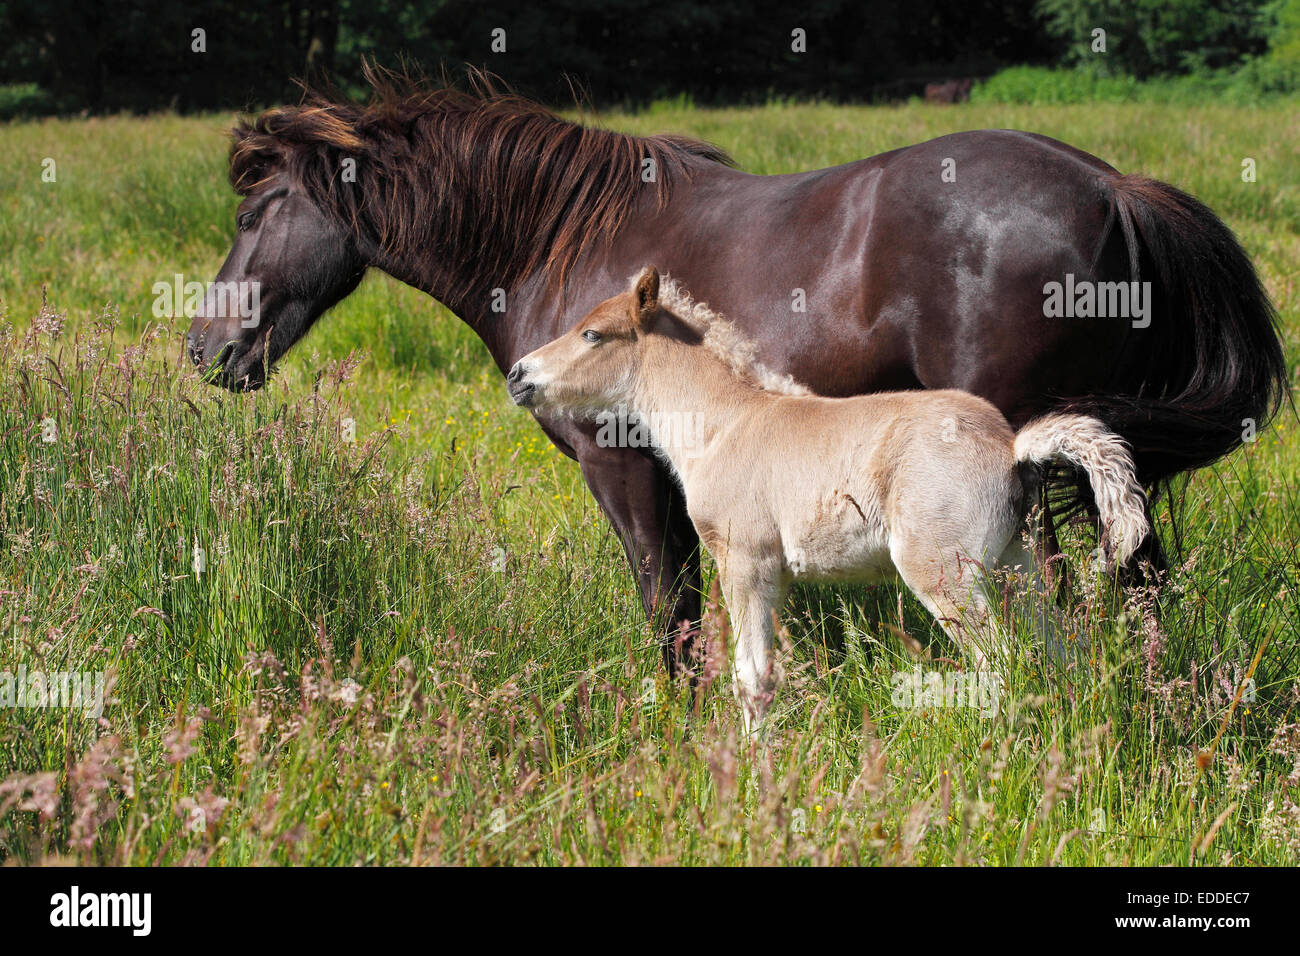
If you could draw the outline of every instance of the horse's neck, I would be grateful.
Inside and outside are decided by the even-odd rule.
[[[673,233],[674,227],[689,230],[697,215],[692,211],[688,184],[684,177],[680,195],[673,195],[663,209],[648,209],[634,220],[642,226],[628,225],[611,245],[605,238],[592,237],[569,276],[566,291],[553,282],[548,266],[518,278],[512,287],[474,289],[464,294],[455,293],[471,260],[496,251],[482,248],[425,250],[408,249],[396,256],[377,255],[371,265],[433,297],[467,323],[483,340],[503,370],[531,349],[562,333],[591,306],[619,290],[605,285],[613,275],[620,284],[626,275],[652,261],[663,265],[679,243]],[[747,178],[746,174],[702,159],[688,158],[685,162],[694,178],[716,177]],[[508,223],[493,233],[494,241],[509,246],[516,238]],[[529,162],[528,156],[519,156],[518,162]]]
[[[418,251],[403,250],[396,253],[376,251],[370,264],[401,282],[426,293],[477,329],[490,309],[491,303],[488,291],[483,292],[485,300],[482,309],[478,304],[456,295],[451,291],[456,287],[456,262],[421,255]]]
[[[649,424],[656,445],[670,460],[679,473],[684,473],[687,466],[712,448],[720,432],[757,408],[774,400],[774,396],[745,380],[706,346],[686,344],[661,335],[652,335],[646,341],[644,358],[633,401],[633,410]]]

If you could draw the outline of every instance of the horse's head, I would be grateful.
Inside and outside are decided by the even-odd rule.
[[[602,302],[566,334],[520,359],[507,374],[507,387],[516,404],[541,411],[596,413],[630,402],[644,358],[641,346],[659,311],[659,274],[652,265],[643,270],[627,291]]]
[[[231,182],[244,197],[236,212],[237,239],[189,328],[187,342],[192,361],[213,374],[213,380],[235,391],[262,387],[272,366],[326,310],[356,289],[368,263],[350,232],[338,217],[329,215],[308,193],[294,143],[278,134],[267,118],[291,111],[273,111],[252,127],[238,127],[231,162]]]

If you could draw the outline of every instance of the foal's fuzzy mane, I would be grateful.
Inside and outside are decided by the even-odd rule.
[[[646,201],[659,209],[698,162],[731,164],[725,152],[708,144],[676,135],[636,136],[576,124],[521,96],[502,90],[488,73],[470,70],[467,90],[367,64],[366,77],[373,91],[368,104],[353,103],[334,91],[309,91],[300,105],[270,110],[232,130],[229,182],[242,196],[256,191],[272,176],[284,170],[324,212],[391,255],[413,262],[454,249],[464,260],[444,296],[484,295],[495,287],[513,288],[537,269],[547,268],[549,282],[559,289],[580,253],[594,241],[611,239]],[[342,160],[355,159],[355,183],[341,181]],[[652,159],[657,174],[652,184],[641,181],[642,164]]]
[[[810,395],[809,390],[789,375],[776,373],[757,360],[755,346],[738,327],[702,302],[695,301],[679,282],[664,275],[659,286],[659,305],[685,323],[702,336],[703,344],[736,374],[766,391],[791,395]]]

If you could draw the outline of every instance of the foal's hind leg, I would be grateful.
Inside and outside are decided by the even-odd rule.
[[[987,576],[979,563],[960,556],[969,552],[954,546],[942,547],[924,546],[917,542],[907,542],[891,547],[891,557],[903,581],[941,625],[947,635],[982,669],[989,668],[989,657],[1003,651],[1003,643],[999,637],[989,608]]]

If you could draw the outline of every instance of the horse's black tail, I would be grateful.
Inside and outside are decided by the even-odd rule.
[[[1175,187],[1143,177],[1120,175],[1105,180],[1128,253],[1132,281],[1151,280],[1152,326],[1132,334],[1148,337],[1134,372],[1141,384],[1115,394],[1089,396],[1070,401],[1068,410],[1098,418],[1130,443],[1141,483],[1150,488],[1182,472],[1211,464],[1267,425],[1287,394],[1287,373],[1274,310],[1249,259],[1230,229],[1206,205]]]

